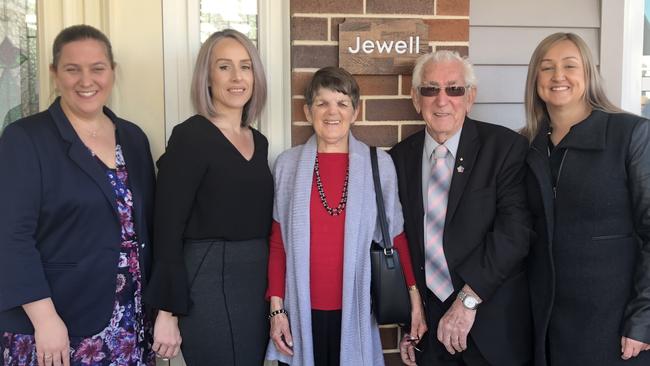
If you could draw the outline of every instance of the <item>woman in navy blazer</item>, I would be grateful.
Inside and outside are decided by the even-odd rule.
[[[150,351],[151,333],[150,321],[144,314],[140,294],[146,282],[150,255],[149,240],[154,179],[153,165],[146,136],[136,125],[119,118],[105,106],[114,81],[114,64],[110,43],[104,34],[91,26],[80,25],[64,29],[55,40],[51,71],[60,96],[47,110],[8,125],[0,139],[0,203],[0,357],[3,365],[88,365],[154,365],[154,354]]]

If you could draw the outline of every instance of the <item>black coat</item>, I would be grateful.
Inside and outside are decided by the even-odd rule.
[[[526,206],[526,194],[524,186],[526,139],[507,128],[466,118],[461,133],[448,199],[448,206],[443,238],[443,246],[455,291],[467,283],[484,301],[477,310],[475,322],[470,332],[470,336],[484,357],[493,365],[503,366],[527,364],[532,357],[532,326],[524,261],[529,249],[529,239],[532,234],[530,216]],[[422,160],[424,144],[424,130],[402,141],[390,151],[396,166],[400,197],[416,282],[421,291],[427,291],[424,266],[424,243],[422,181]],[[427,319],[430,337],[435,338],[439,319]]]
[[[529,169],[527,181],[530,208],[533,212],[538,239],[531,247],[529,259],[529,277],[535,332],[535,365],[650,365],[650,352],[642,352],[638,358],[628,361],[621,361],[621,335],[650,343],[650,122],[634,115],[594,111],[587,119],[574,126],[555,149],[566,149],[556,183],[552,180],[548,154],[548,125],[543,127],[531,145],[527,158]]]

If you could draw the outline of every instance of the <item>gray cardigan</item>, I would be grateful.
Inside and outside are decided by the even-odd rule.
[[[341,365],[375,366],[384,364],[377,323],[371,312],[370,285],[370,263],[369,248],[372,240],[380,241],[381,235],[378,224],[373,180],[368,146],[349,135],[349,177],[345,224],[342,303],[341,346]],[[273,217],[280,224],[286,255],[286,270],[284,307],[288,311],[293,342],[294,357],[283,355],[269,342],[266,358],[270,360],[278,360],[293,365],[310,366],[314,364],[312,343],[309,258],[310,242],[310,199],[316,150],[316,137],[312,136],[305,144],[286,151],[279,156],[274,167],[275,192]],[[383,150],[378,150],[379,169],[391,238],[403,232],[403,218],[397,190],[397,179],[392,159]]]

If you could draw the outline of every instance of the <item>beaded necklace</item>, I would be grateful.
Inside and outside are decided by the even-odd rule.
[[[317,188],[321,202],[329,215],[333,216],[337,216],[341,214],[344,210],[346,205],[347,199],[348,186],[349,174],[349,164],[346,170],[346,174],[344,182],[341,200],[338,205],[334,208],[330,207],[327,202],[326,197],[320,175],[318,158],[317,154],[315,161],[314,170],[316,177],[316,182]]]

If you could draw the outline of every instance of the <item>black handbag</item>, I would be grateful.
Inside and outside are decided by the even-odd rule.
[[[389,233],[380,180],[376,147],[370,147],[372,169],[378,215],[383,241],[379,243],[373,241],[370,248],[371,268],[371,290],[372,308],[378,324],[410,324],[410,299],[398,253],[393,247],[392,240]]]

